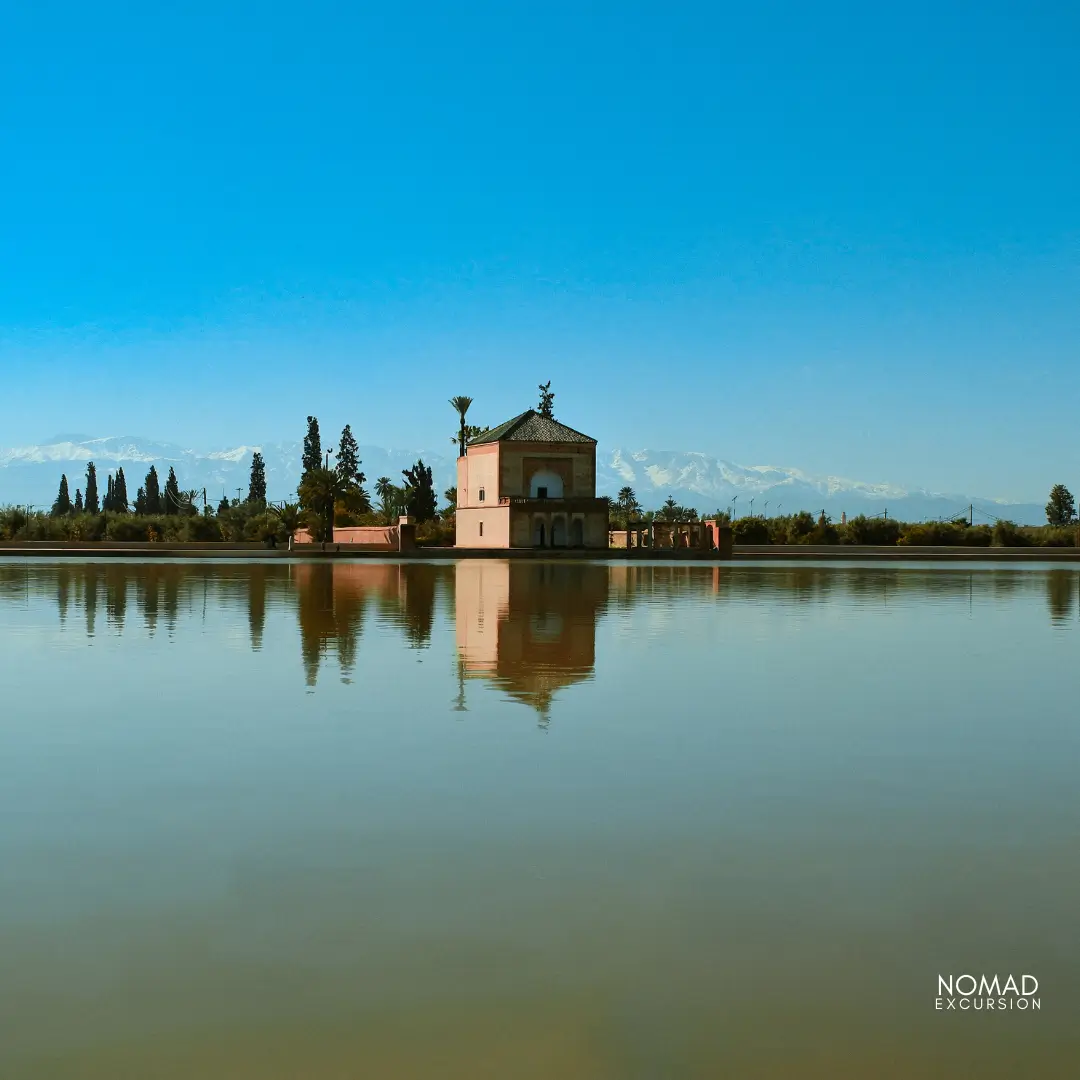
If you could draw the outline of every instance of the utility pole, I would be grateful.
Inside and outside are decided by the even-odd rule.
[[[973,527],[973,505],[969,503],[969,527]]]
[[[884,519],[887,523],[888,518],[887,515],[887,508],[886,506],[884,513]]]
[[[242,491],[242,487],[237,487],[236,492],[237,490],[237,503],[239,504],[240,500],[240,496]]]

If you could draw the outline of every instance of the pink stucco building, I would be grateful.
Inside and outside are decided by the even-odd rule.
[[[605,548],[609,545],[606,502],[596,497],[596,440],[531,409],[474,439],[458,462],[456,546],[470,548]]]

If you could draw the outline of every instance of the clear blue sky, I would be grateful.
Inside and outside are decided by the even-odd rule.
[[[702,450],[732,459],[1007,497],[1038,497],[1057,479],[1080,486],[1080,287],[1080,9],[1073,3],[738,4],[283,4],[132,5],[39,2],[5,7],[0,42],[0,446],[37,442],[59,431],[142,434],[204,446],[301,436],[308,411],[331,429],[351,420],[362,442],[442,446],[455,426],[446,398],[470,392],[476,421],[495,423],[534,403],[536,382],[552,378],[558,416],[609,444]]]

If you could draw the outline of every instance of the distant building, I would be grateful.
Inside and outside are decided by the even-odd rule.
[[[531,409],[474,439],[458,462],[456,546],[470,548],[606,548],[608,544],[607,504],[596,496],[596,440]]]

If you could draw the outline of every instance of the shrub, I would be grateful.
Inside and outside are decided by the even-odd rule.
[[[109,525],[109,532],[110,538],[120,541],[147,541],[150,523],[150,519],[131,516],[111,521]]]
[[[420,523],[416,527],[416,539],[418,546],[441,547],[453,546],[455,542],[455,529],[453,519],[449,521],[435,520]]]
[[[896,519],[878,518],[868,518],[862,514],[848,521],[841,529],[841,542],[848,544],[889,546],[898,544],[901,533],[900,523]]]
[[[734,542],[744,544],[754,544],[763,545],[771,543],[769,524],[764,519],[757,517],[747,517],[735,520],[732,529]]]
[[[930,522],[921,524],[909,525],[905,527],[897,544],[907,546],[958,546],[963,544],[964,531],[956,523]]]
[[[995,525],[993,531],[993,546],[1002,547],[1014,547],[1031,546],[1032,538],[1011,521],[999,520]]]
[[[212,517],[194,516],[185,519],[183,530],[183,539],[190,542],[217,542],[222,540],[222,533],[218,520]]]

